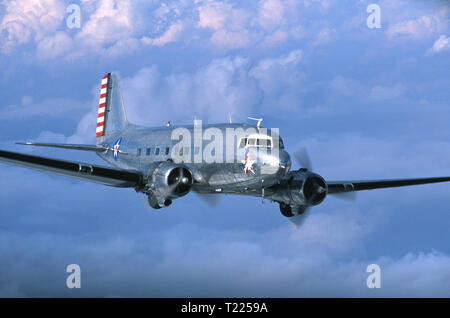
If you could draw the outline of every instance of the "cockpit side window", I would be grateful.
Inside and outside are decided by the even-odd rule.
[[[284,143],[282,139],[281,138],[280,136],[279,141],[279,147],[280,149],[284,149]]]
[[[239,148],[245,148],[247,144],[247,138],[245,137],[240,139]]]

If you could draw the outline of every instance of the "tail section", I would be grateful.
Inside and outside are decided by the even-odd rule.
[[[102,78],[101,85],[99,105],[98,112],[96,132],[97,142],[99,138],[103,139],[104,137],[114,133],[122,131],[126,127],[127,123],[126,115],[121,94],[117,76],[111,73],[108,73]]]

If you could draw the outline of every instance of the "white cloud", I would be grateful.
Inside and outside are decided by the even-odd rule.
[[[134,13],[131,1],[127,0],[123,0],[119,1],[115,0],[100,0],[96,2],[95,11],[91,13],[87,21],[83,23],[82,29],[77,35],[78,39],[79,39],[94,47],[102,47],[106,45],[110,45],[115,42],[131,35],[134,28]],[[83,1],[84,5],[88,1]],[[82,7],[85,9],[86,5]]]
[[[247,47],[250,43],[249,34],[244,30],[238,31],[236,32],[232,31],[228,31],[222,29],[215,32],[211,37],[211,43],[221,48],[230,49],[234,49],[243,48]]]
[[[245,117],[250,108],[254,107],[256,100],[254,83],[248,79],[247,71],[249,66],[247,60],[240,58],[215,60],[205,67],[199,69],[193,73],[176,73],[163,77],[155,67],[142,69],[132,77],[122,79],[122,86],[123,94],[130,120],[140,124],[146,124],[159,125],[170,120],[175,123],[179,121],[186,122],[192,120],[195,116],[206,121],[226,121],[230,112],[236,117]]]
[[[164,34],[160,36],[155,38],[144,37],[140,40],[144,43],[156,46],[163,46],[167,44],[175,41],[178,39],[179,35],[183,29],[183,24],[179,21],[169,26],[171,27],[169,27],[164,33]]]
[[[27,118],[39,116],[43,116],[51,118],[59,118],[74,113],[81,113],[89,107],[85,103],[70,99],[62,98],[50,98],[37,102],[36,102],[29,96],[24,96],[21,101],[21,105],[9,105],[3,108],[0,114],[0,119],[8,119]]]
[[[258,22],[261,27],[265,29],[272,29],[280,26],[286,22],[284,10],[285,10],[284,6],[282,2],[278,0],[264,0],[259,3],[258,16]]]
[[[230,6],[224,3],[212,2],[214,3],[208,3],[207,5],[198,7],[198,11],[199,15],[198,26],[202,28],[209,28],[215,30],[217,30],[223,27],[227,19],[230,10],[232,10]]]
[[[0,41],[2,49],[9,52],[20,45],[32,43],[40,60],[60,58],[71,60],[82,58],[89,55],[115,57],[132,53],[146,45],[162,47],[169,43],[187,43],[200,46],[206,41],[222,51],[240,49],[258,46],[265,48],[276,47],[292,39],[297,40],[307,34],[300,18],[302,14],[301,9],[310,5],[306,2],[270,0],[263,0],[245,7],[239,2],[200,1],[192,3],[179,1],[158,4],[141,0],[137,1],[125,0],[81,0],[82,21],[80,30],[68,30],[64,20],[66,16],[64,2],[55,0],[20,0],[7,2],[7,13],[4,17],[0,28],[0,32],[5,35]],[[330,32],[323,31],[319,35],[319,41],[323,42],[329,39]],[[325,8],[327,2],[322,0],[321,8]],[[24,11],[28,12],[23,17],[20,13]]]
[[[445,30],[448,24],[448,18],[444,11],[440,11],[434,14],[424,15],[419,17],[415,19],[406,20],[395,23],[389,26],[386,32],[387,37],[392,40],[399,39],[422,39],[431,35],[435,34],[437,32]]]
[[[450,37],[448,37],[445,35],[441,35],[434,43],[431,49],[428,50],[429,53],[438,53],[444,51],[450,50]]]
[[[36,53],[38,58],[43,59],[53,59],[58,57],[63,56],[71,52],[74,48],[74,44],[72,38],[64,32],[58,31],[54,35],[43,38],[37,45]]]
[[[168,8],[163,4],[152,13],[151,8],[153,4],[143,1],[119,0],[81,0],[81,8],[82,18],[81,29],[69,32],[65,24],[65,7],[63,1],[53,0],[20,0],[6,2],[6,13],[0,25],[0,31],[7,35],[0,41],[2,50],[9,52],[20,45],[34,42],[36,46],[36,54],[39,59],[53,59],[59,57],[71,60],[83,57],[89,54],[110,56],[114,57],[130,53],[137,49],[143,44],[148,43],[159,46],[177,40],[183,26],[180,21],[173,22],[168,28],[164,34],[153,38],[142,36],[146,31],[166,18],[160,8]],[[149,20],[147,15],[153,16]]]
[[[16,0],[3,2],[6,6],[6,12],[0,24],[0,34],[2,31],[6,32],[6,38],[1,41],[3,50],[7,52],[12,50],[17,45],[27,43],[30,41],[39,42],[40,40],[56,31],[60,26],[64,18],[65,12],[65,8],[62,2],[57,0]]]
[[[217,59],[192,72],[175,72],[165,75],[161,74],[156,66],[143,68],[132,76],[120,78],[121,88],[126,110],[130,122],[141,125],[160,126],[169,120],[175,123],[191,123],[194,117],[210,123],[227,122],[230,114],[234,121],[245,121],[247,116],[260,114],[283,118],[301,110],[300,96],[304,91],[304,74],[299,68],[302,55],[302,50],[295,50],[279,57],[262,59],[253,66],[250,60],[241,57]],[[10,105],[1,116],[5,117],[19,116],[25,112],[29,116],[43,115],[62,116],[80,105],[74,101],[48,100],[41,103],[18,107]],[[93,143],[94,137],[96,112],[97,88],[96,84],[91,102],[83,103],[83,107],[90,110],[79,122],[76,131],[67,141],[71,143]],[[59,107],[63,104],[69,106]]]
[[[213,30],[210,40],[212,44],[224,49],[233,49],[246,47],[250,44],[252,35],[249,29],[248,22],[250,17],[250,13],[243,9],[238,9],[227,3],[219,2],[209,2],[198,7],[199,17],[197,25],[200,28],[204,28]]]

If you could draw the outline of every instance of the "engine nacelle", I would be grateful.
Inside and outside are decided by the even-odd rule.
[[[305,207],[317,205],[321,203],[325,198],[327,194],[327,185],[325,180],[319,175],[303,169],[289,172],[280,184],[276,186],[274,193],[270,195],[270,199],[283,204],[283,208],[288,206],[295,207],[299,211]],[[301,213],[293,213],[297,215]]]
[[[302,185],[301,192],[306,200],[308,205],[317,205],[321,203],[325,198],[327,194],[327,185],[324,179],[318,174],[310,173],[310,175],[305,178]]]
[[[184,196],[191,190],[193,181],[192,172],[184,166],[168,161],[157,163],[149,168],[147,177],[148,179],[147,189],[148,198],[150,206],[157,209],[165,206],[169,206],[172,202],[172,199]]]

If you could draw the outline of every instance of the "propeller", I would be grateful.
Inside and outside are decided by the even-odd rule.
[[[212,208],[217,208],[221,200],[221,196],[217,195],[218,194],[199,193],[196,192],[196,195],[204,202]]]
[[[304,146],[293,153],[293,155],[297,162],[302,168],[305,168],[312,172],[312,164],[307,150]],[[356,192],[345,192],[341,193],[336,193],[330,194],[333,196],[339,199],[349,201],[355,201],[357,196],[356,197]]]
[[[351,191],[353,192],[349,192],[335,193],[329,195],[331,195],[338,199],[348,201],[354,201],[357,199],[357,195],[356,192],[355,192]]]
[[[147,195],[143,195],[142,197],[144,204],[144,205],[148,211],[153,212],[154,210],[150,205],[148,201],[148,199]]]
[[[306,148],[302,147],[294,152],[293,156],[301,168],[305,168],[309,171],[313,171],[312,161],[311,163],[310,157]],[[300,207],[296,215],[288,218],[288,221],[297,229],[304,223],[309,214],[310,207]],[[338,193],[330,194],[339,199],[355,201],[356,199],[356,192],[345,192],[343,193]],[[313,193],[311,198],[314,199],[317,195],[322,194],[325,189],[313,180],[311,185],[311,190]]]
[[[303,210],[298,212],[300,213],[289,218],[288,219],[289,222],[298,230],[302,225],[305,221],[306,219],[309,215],[310,207],[303,207],[299,209]]]
[[[299,165],[303,168],[305,168],[309,170],[310,171],[312,171],[312,166],[310,158],[307,151],[305,147],[302,147],[293,153],[294,157]]]

